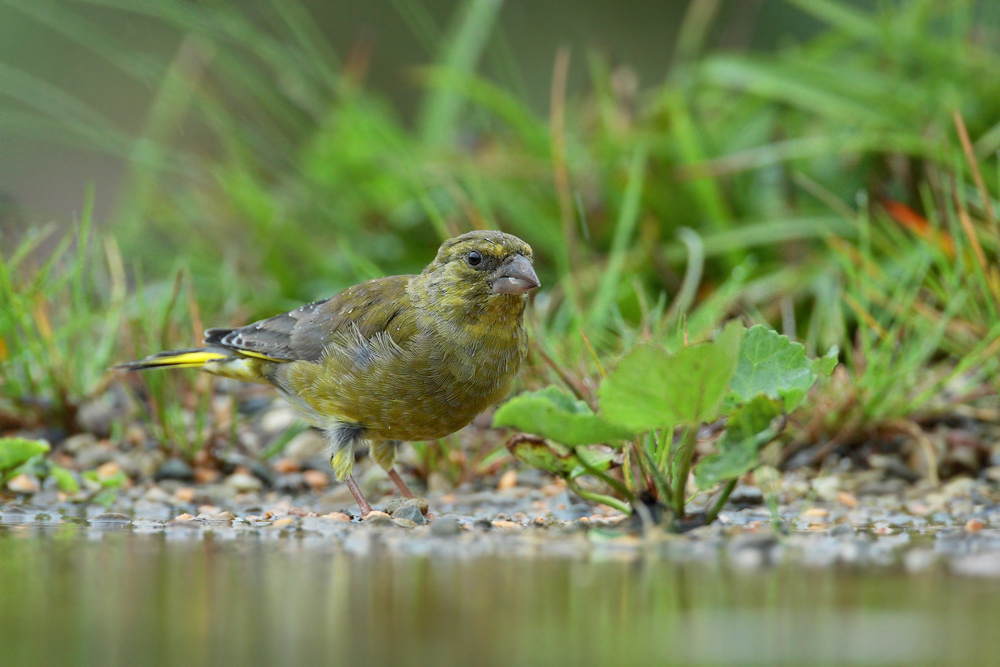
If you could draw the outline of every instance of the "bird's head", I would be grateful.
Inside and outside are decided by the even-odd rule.
[[[485,308],[490,303],[523,305],[527,293],[540,285],[532,264],[532,251],[529,245],[515,236],[497,231],[473,231],[448,240],[440,248],[435,258],[418,278],[436,302],[445,305],[459,306],[460,302]]]

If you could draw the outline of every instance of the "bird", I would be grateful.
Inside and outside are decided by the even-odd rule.
[[[208,328],[201,347],[162,352],[115,367],[130,371],[164,368],[193,368],[231,379],[273,385],[302,420],[326,433],[332,470],[338,480],[347,484],[364,518],[373,510],[352,475],[356,448],[368,443],[370,454],[405,497],[414,496],[393,465],[401,442],[432,440],[450,435],[472,422],[479,413],[505,400],[528,349],[524,315],[529,293],[541,285],[534,269],[532,248],[518,237],[498,231],[477,230],[446,240],[421,274],[382,277],[350,287],[331,297],[237,328]]]

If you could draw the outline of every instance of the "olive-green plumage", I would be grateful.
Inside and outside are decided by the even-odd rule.
[[[163,353],[129,364],[124,368],[197,367],[220,376],[275,385],[307,422],[328,432],[335,471],[340,480],[352,472],[354,445],[364,440],[372,444],[373,457],[388,471],[393,465],[396,441],[436,439],[454,432],[471,422],[479,412],[505,399],[528,346],[523,320],[527,292],[539,284],[531,265],[532,249],[515,236],[493,231],[471,232],[444,242],[434,259],[420,275],[385,277],[352,287],[331,298],[237,329],[209,329],[204,348]]]

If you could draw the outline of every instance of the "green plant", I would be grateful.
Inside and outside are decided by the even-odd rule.
[[[0,490],[13,477],[29,469],[41,478],[51,476],[55,478],[60,489],[69,494],[77,493],[79,486],[75,479],[67,469],[52,463],[43,457],[51,450],[49,444],[44,441],[19,438],[0,438]]]
[[[43,441],[31,440],[20,438],[0,438],[0,487],[4,486],[8,480],[20,472],[23,467],[32,459],[49,451],[49,445]]]
[[[556,445],[512,443],[511,452],[523,461],[563,477],[578,489],[577,478],[586,473],[604,482],[636,508],[641,507],[639,490],[652,494],[672,511],[672,527],[679,527],[686,514],[687,486],[701,426],[725,417],[727,426],[716,444],[716,452],[695,464],[695,479],[703,490],[722,483],[723,489],[705,515],[705,522],[713,521],[740,477],[760,464],[760,450],[782,432],[786,414],[800,405],[819,376],[829,375],[836,364],[836,348],[820,359],[808,360],[803,346],[759,324],[748,330],[736,321],[725,326],[714,341],[669,350],[661,344],[643,343],[630,349],[598,387],[599,407],[598,411],[554,388],[519,395],[497,410],[494,425],[511,427],[556,441]],[[598,442],[625,448],[628,455],[623,482],[613,478],[605,470],[610,458],[604,453],[586,448]],[[623,509],[621,503],[609,503]]]
[[[51,228],[27,236],[8,254],[0,254],[0,336],[0,424],[21,425],[54,422],[69,431],[76,430],[76,411],[81,402],[103,391],[109,383],[108,370],[115,360],[126,289],[122,260],[114,240],[105,241],[103,262],[95,257],[102,249],[92,231],[93,196],[91,192],[86,198],[77,233],[63,235],[50,250],[44,247],[54,236]]]

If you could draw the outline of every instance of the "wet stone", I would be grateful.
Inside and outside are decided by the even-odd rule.
[[[429,509],[427,501],[422,498],[401,498],[397,497],[392,499],[388,504],[385,511],[390,515],[395,518],[405,519],[413,521],[419,526],[427,522],[425,516]]]
[[[392,513],[393,519],[406,520],[411,522],[415,525],[422,525],[428,522],[425,517],[418,504],[408,504],[399,508]]]
[[[24,523],[30,522],[36,513],[20,505],[14,504],[9,504],[0,511],[0,522],[11,524]]]
[[[132,523],[132,519],[128,516],[120,513],[108,512],[89,517],[88,522],[94,524],[117,524],[122,525]]]

